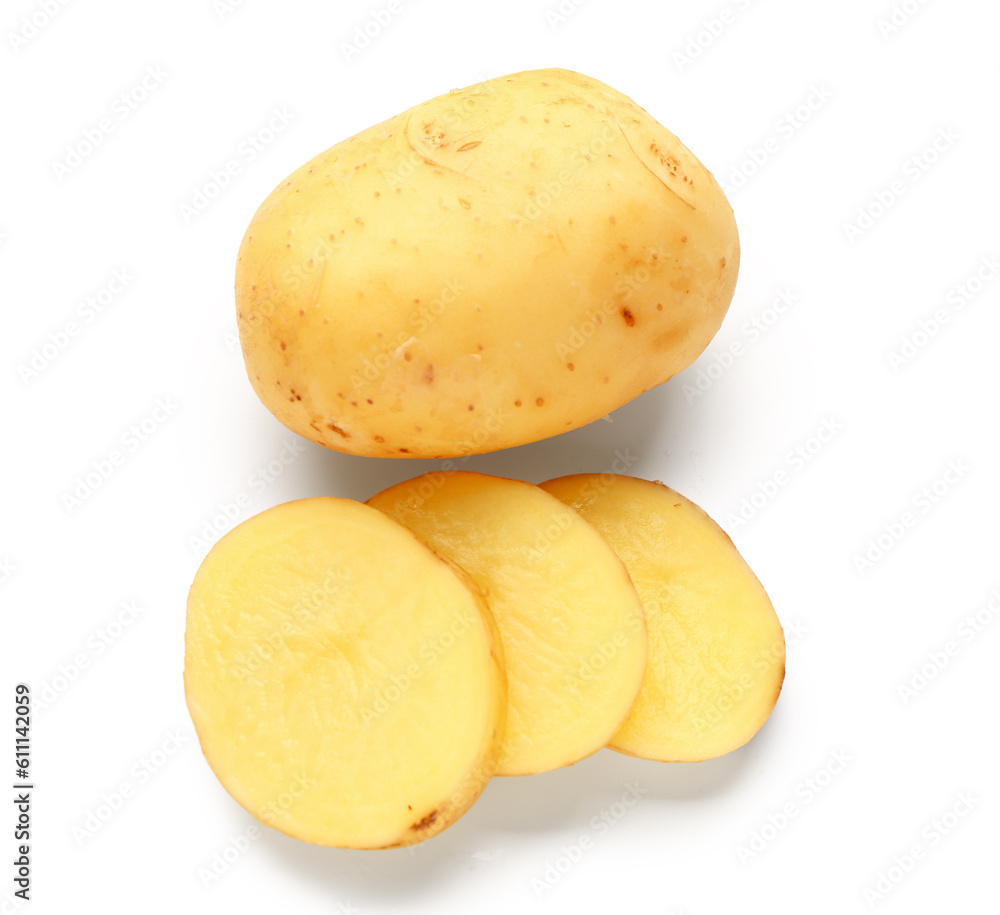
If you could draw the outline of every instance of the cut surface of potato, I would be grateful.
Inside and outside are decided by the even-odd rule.
[[[630,755],[662,761],[697,761],[720,756],[748,742],[768,718],[780,692],[784,674],[785,650],[783,631],[766,592],[724,531],[699,507],[663,484],[612,474],[580,474],[549,481],[542,488],[575,508],[605,536],[625,563],[643,601],[649,632],[649,665],[634,711],[608,745]]]
[[[506,700],[500,641],[484,603],[461,572],[435,555],[410,532],[367,505],[339,498],[312,498],[275,506],[238,526],[215,544],[198,571],[188,599],[185,665],[186,699],[206,758],[227,791],[255,817],[289,835],[317,844],[356,848],[377,848],[413,844],[440,832],[468,809],[492,774],[502,740]]]
[[[464,568],[486,596],[503,640],[508,686],[506,738],[496,775],[521,775],[542,772],[576,762],[601,748],[621,726],[634,702],[646,667],[647,637],[640,601],[621,561],[598,532],[571,509],[530,483],[467,472],[436,472],[402,483],[374,496],[368,503],[410,528],[434,549]]]

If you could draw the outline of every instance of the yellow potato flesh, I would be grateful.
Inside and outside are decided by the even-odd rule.
[[[746,743],[768,719],[780,691],[784,676],[785,646],[783,632],[766,592],[724,531],[694,503],[659,483],[608,474],[587,474],[564,477],[542,484],[542,488],[575,508],[604,535],[625,563],[643,601],[649,632],[649,665],[636,705],[625,724],[608,745],[630,755],[662,761],[696,761],[720,756]]]
[[[197,573],[188,600],[185,667],[186,699],[206,757],[227,791],[258,819],[292,836],[321,845],[374,848],[413,844],[442,831],[473,803],[494,770],[502,739],[506,702],[500,643],[485,606],[454,570],[400,526],[364,504],[333,498],[314,498],[277,506],[241,524],[215,545]]]
[[[621,561],[596,530],[571,509],[531,484],[473,473],[438,472],[404,482],[373,497],[368,503],[410,528],[431,547],[466,570],[486,596],[503,641],[508,685],[507,729],[497,775],[525,775],[571,764],[601,748],[621,726],[634,702],[644,674],[647,649],[646,631],[640,601]]]
[[[433,99],[337,144],[287,177],[262,204],[247,229],[238,257],[235,287],[239,330],[248,376],[261,401],[286,427],[339,452],[382,457],[442,457],[486,452],[542,439],[592,422],[682,370],[700,354],[722,323],[736,284],[740,248],[732,210],[712,175],[677,138],[626,96],[592,78],[564,70],[537,70],[492,80]]]

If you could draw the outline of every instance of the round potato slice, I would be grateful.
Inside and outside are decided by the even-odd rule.
[[[435,835],[456,820],[473,803],[493,773],[502,740],[506,703],[501,644],[483,599],[467,586],[463,573],[435,555],[406,529],[364,504],[338,498],[312,498],[274,507],[239,525],[213,547],[197,573],[188,600],[185,667],[186,699],[206,758],[227,791],[255,817],[289,835],[321,845],[357,848],[379,848],[413,844]]]
[[[743,745],[761,728],[775,705],[784,677],[785,648],[783,631],[766,592],[724,531],[697,505],[660,483],[609,474],[581,474],[549,481],[541,487],[577,510],[603,534],[622,558],[642,599],[649,630],[650,655],[646,676],[632,714],[608,745],[628,755],[663,761],[698,761],[720,756]]]
[[[497,775],[522,775],[541,772],[576,762],[604,746],[628,716],[644,674],[647,649],[646,629],[640,601],[623,565],[602,536],[576,512],[530,483],[466,472],[436,472],[405,482],[374,496],[368,503],[411,529],[437,552],[449,557],[467,571],[486,596],[503,640],[508,686],[507,729]]]

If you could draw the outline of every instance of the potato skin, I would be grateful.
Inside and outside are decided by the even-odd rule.
[[[248,376],[261,401],[290,429],[334,450],[368,456],[428,458],[481,453],[543,439],[596,420],[691,364],[718,330],[734,292],[740,257],[734,214],[715,178],[673,135],[627,97],[592,78],[555,68],[513,74],[435,98],[336,145],[291,174],[263,203],[247,228],[235,271],[238,324]]]

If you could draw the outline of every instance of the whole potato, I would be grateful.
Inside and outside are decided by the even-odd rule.
[[[294,172],[264,201],[248,227],[239,252],[235,282],[239,329],[249,379],[262,402],[290,429],[329,448],[360,455],[425,458],[480,453],[538,440],[592,422],[684,369],[701,353],[722,323],[736,284],[740,248],[733,212],[714,177],[672,134],[626,96],[587,76],[552,68],[513,74],[435,98],[334,146]]]

